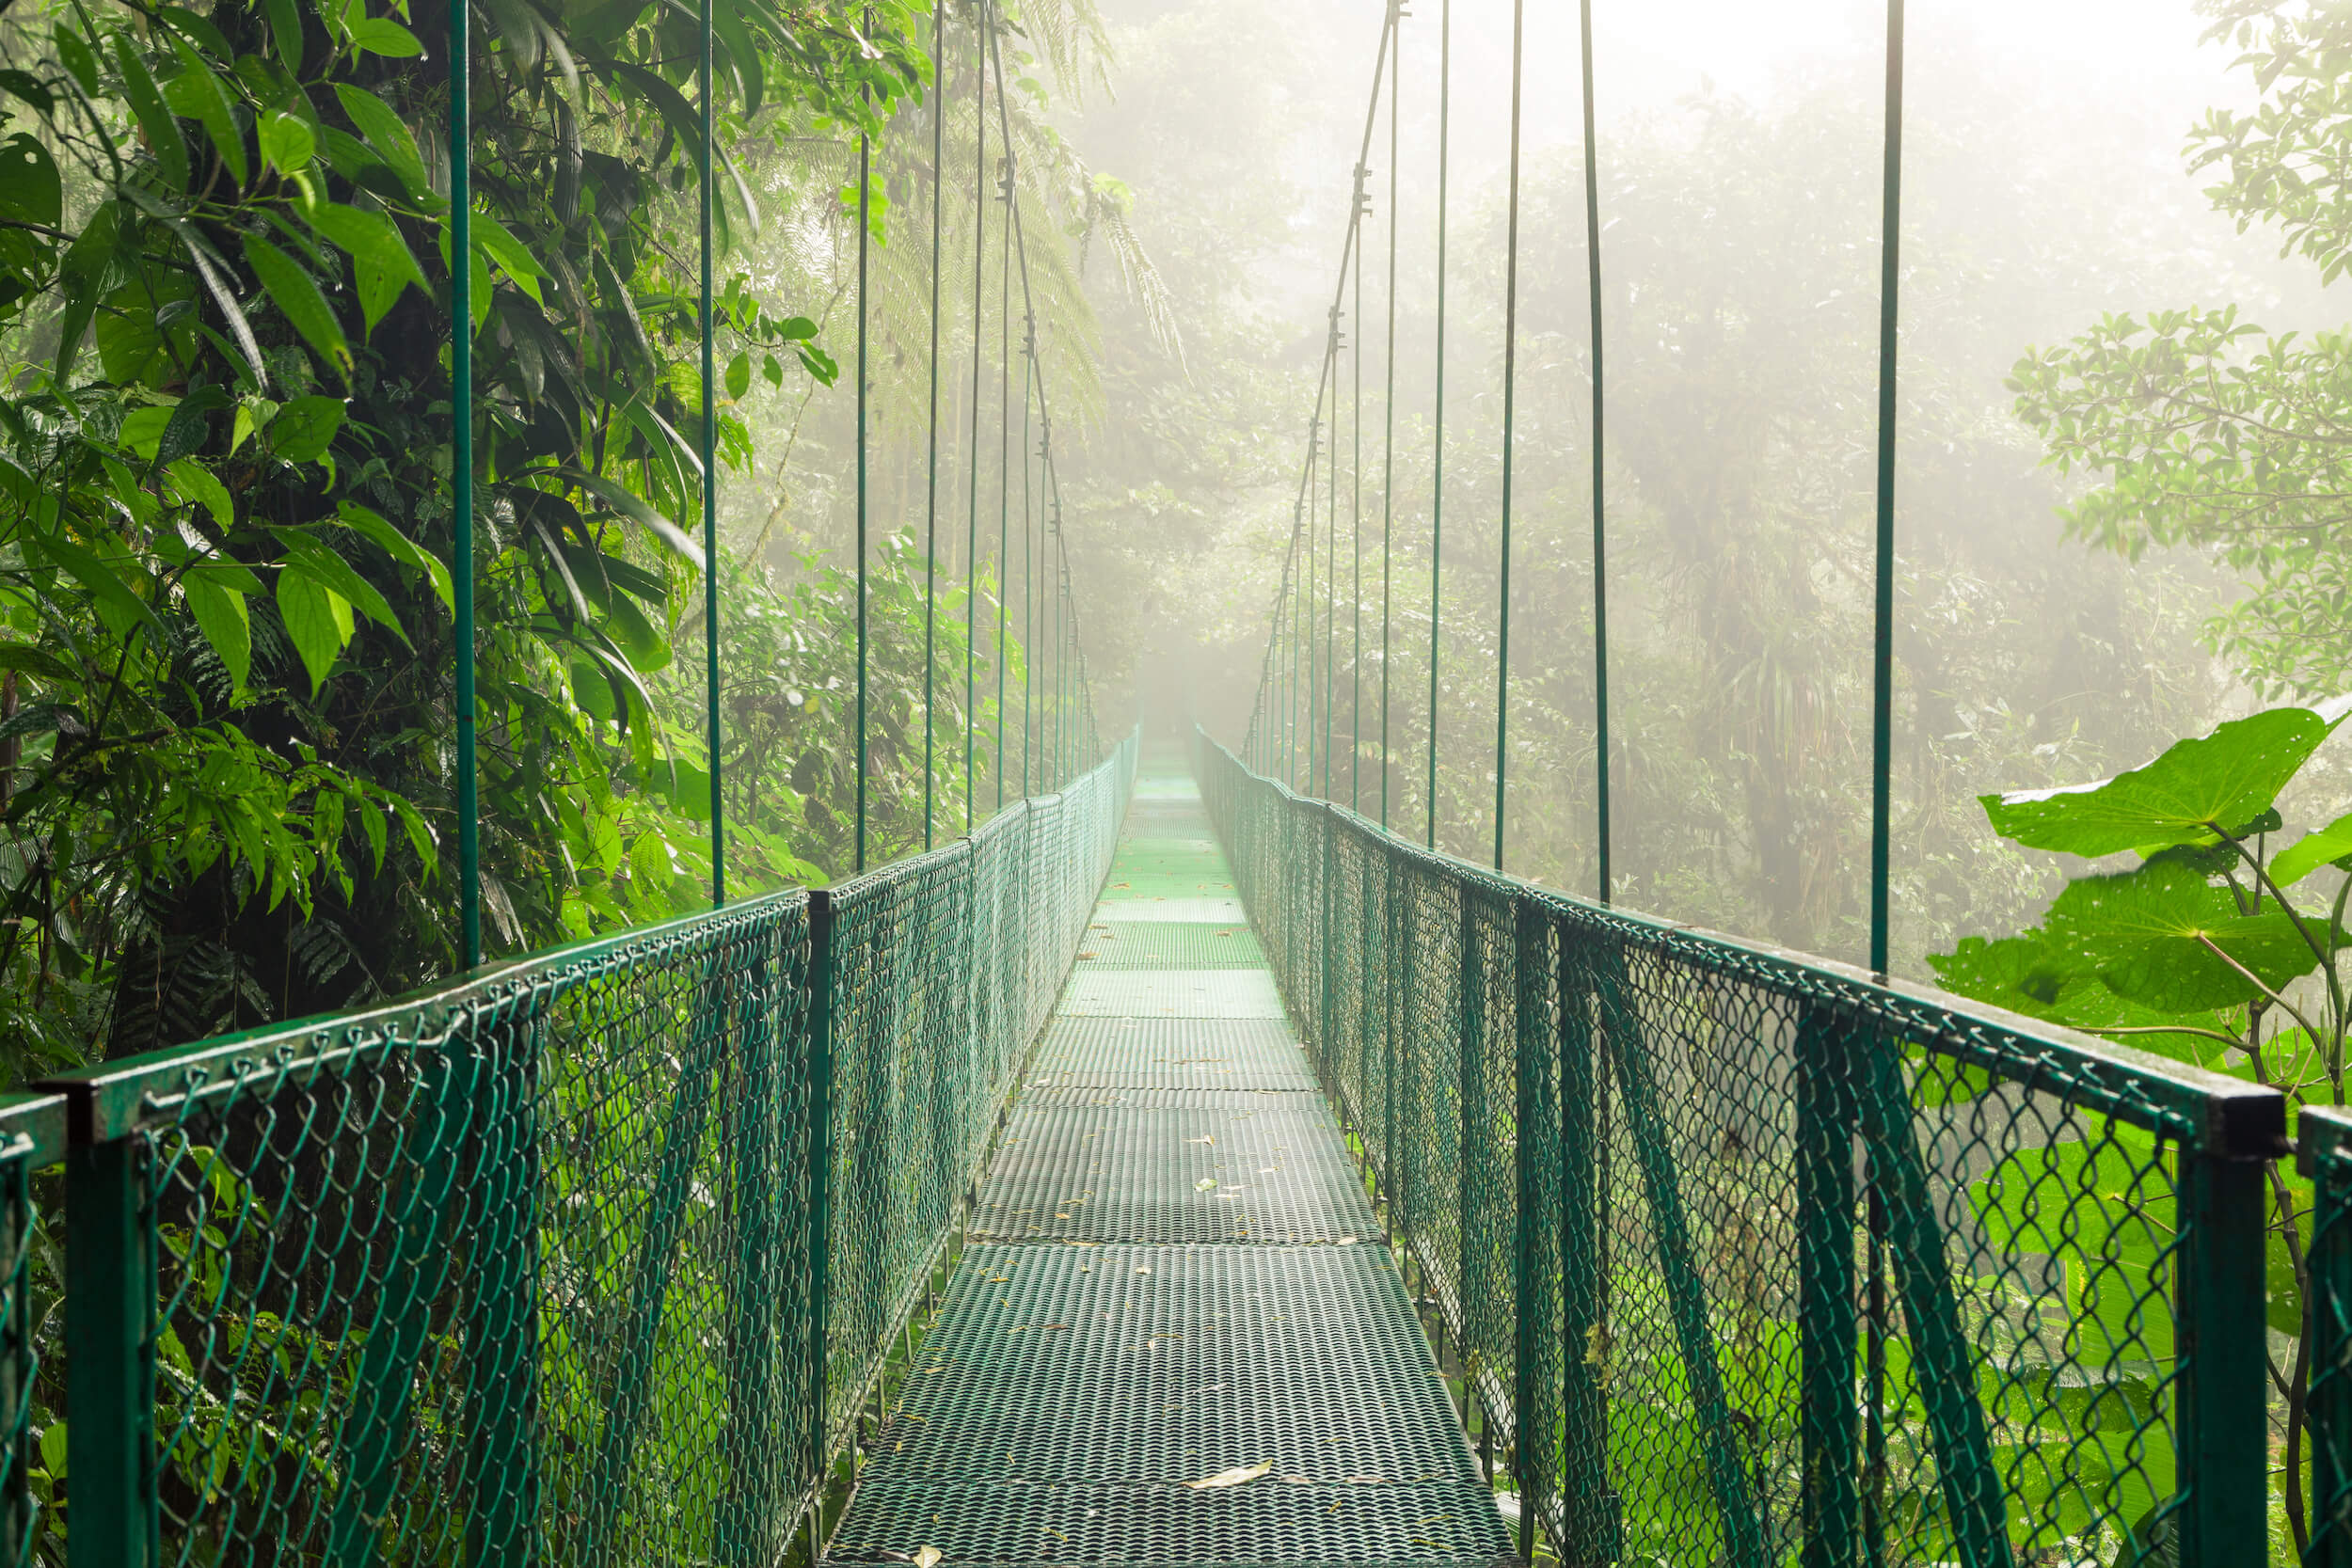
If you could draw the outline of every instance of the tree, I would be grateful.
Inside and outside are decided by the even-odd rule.
[[[2027,353],[2012,372],[2018,413],[2043,439],[2052,464],[2098,475],[2100,483],[2064,511],[2070,535],[2136,557],[2152,546],[2186,546],[2210,552],[2250,579],[2251,593],[2206,628],[2212,642],[2266,693],[2339,691],[2352,670],[2352,334],[2270,334],[2229,304],[2108,315],[2064,345]],[[2301,256],[2329,283],[2352,262],[2352,171],[2341,154],[2352,119],[2352,10],[2301,0],[2206,0],[2210,39],[2234,42],[2262,96],[2251,113],[2215,108],[2189,133],[2187,166],[2218,176],[2205,195],[2244,231],[2260,223],[2279,232],[2281,256]]]

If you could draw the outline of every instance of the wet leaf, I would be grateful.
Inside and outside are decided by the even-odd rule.
[[[1203,1479],[1184,1482],[1188,1488],[1200,1490],[1221,1489],[1241,1485],[1263,1477],[1270,1472],[1272,1466],[1271,1460],[1252,1465],[1232,1468]]]

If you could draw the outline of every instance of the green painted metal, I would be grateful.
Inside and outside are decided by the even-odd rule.
[[[1432,511],[1430,550],[1431,607],[1424,845],[1434,850],[1437,842],[1439,673],[1444,453],[1444,414],[1448,213],[1450,141],[1452,0],[1441,0],[1437,206],[1437,233],[1432,467]]]
[[[934,833],[934,695],[939,448],[939,349],[941,309],[941,248],[945,176],[944,37],[946,26],[946,0],[936,0],[930,20],[932,81],[929,107],[933,133],[930,180],[932,197],[930,222],[929,387],[926,470],[923,793],[924,849],[932,848]]]
[[[1708,1288],[1694,1249],[1678,1162],[1668,1141],[1671,1125],[1655,1084],[1651,1042],[1632,1004],[1621,949],[1598,954],[1596,964],[1602,1030],[1647,1199],[1674,1339],[1688,1381],[1706,1479],[1714,1504],[1718,1552],[1734,1568],[1763,1568],[1766,1556],[1756,1493],[1735,1430],[1708,1302]]]
[[[1592,569],[1594,621],[1597,899],[1604,907],[1612,902],[1611,763],[1605,510],[1604,323],[1601,269],[1601,228],[1598,199],[1592,16],[1592,0],[1580,0],[1580,43],[1588,285],[1591,408]]]
[[[78,1138],[67,1155],[65,1306],[69,1472],[73,1479],[73,1528],[69,1545],[72,1568],[151,1568],[163,1560],[152,1457],[156,1445],[156,1373],[153,1333],[156,1231],[144,1203],[146,1151],[128,1139],[92,1145]]]
[[[1839,1035],[1823,1012],[1808,1007],[1798,1015],[1794,1051],[1795,1152],[1798,1239],[1801,1407],[1801,1526],[1804,1549],[1800,1568],[1856,1568],[1860,1544],[1853,1375],[1860,1351],[1855,1269],[1856,1196],[1853,1126],[1855,1118]]]
[[[1497,674],[1493,864],[1500,871],[1504,864],[1508,720],[1510,689],[1511,577],[1518,325],[1521,127],[1524,40],[1524,0],[1514,0],[1510,77],[1510,118],[1507,177],[1500,523]]]
[[[1881,279],[1876,446],[1875,544],[1873,617],[1872,797],[1870,865],[1869,970],[1876,974],[1888,973],[1895,562],[1900,199],[1904,21],[1904,0],[1886,0]]]
[[[869,657],[869,457],[868,426],[871,389],[868,361],[871,307],[869,278],[871,215],[871,137],[862,129],[858,138],[856,273],[857,312],[855,361],[855,460],[856,696],[854,713],[854,834],[853,871],[863,873],[866,869],[867,845]]]
[[[801,1525],[925,1285],[1081,935],[1116,837],[1134,767],[1132,740],[1057,796],[1016,804],[974,835],[833,889],[779,895],[540,955],[367,1012],[284,1025],[83,1069],[0,1116],[0,1173],[53,1159],[66,1131],[64,1365],[71,1447],[70,1541],[75,1566],[270,1561],[349,1564],[773,1563]],[[29,1374],[21,1331],[0,1383],[21,1392]],[[25,1508],[21,1415],[11,1518]]]
[[[2208,1568],[2243,1560],[2247,1543],[2265,1539],[2268,1524],[2265,1490],[2268,1443],[2265,1258],[2265,1162],[2283,1150],[2272,1140],[2239,1148],[2207,1147],[2185,1149],[2179,1162],[2185,1219],[2175,1299],[2176,1337],[2182,1359],[2197,1370],[2183,1391],[2178,1486],[2186,1505],[2178,1511],[2173,1531],[2184,1568]],[[2344,1442],[2352,1433],[2341,1427],[2317,1432],[2320,1444]]]
[[[701,417],[699,432],[702,525],[707,764],[709,790],[712,908],[726,903],[726,858],[722,763],[723,721],[721,698],[721,626],[718,572],[721,558],[718,529],[717,383],[715,366],[712,270],[715,145],[712,0],[703,0],[699,20],[700,52],[697,67],[700,145],[698,159],[698,271],[697,293]]]
[[[2309,1108],[2299,1115],[2296,1127],[2298,1173],[2312,1185],[2312,1225],[2306,1257],[2309,1280],[2305,1324],[2311,1365],[2308,1402],[2312,1448],[2307,1513],[2311,1543],[2303,1560],[2312,1568],[2352,1568],[2352,1115],[2336,1108]]]
[[[472,346],[471,266],[462,261],[450,267],[453,569],[453,631],[456,663],[454,689],[461,966],[469,970],[482,961],[478,786],[471,350]],[[449,89],[448,127],[451,256],[470,259],[470,0],[449,0],[445,39]]]
[[[986,5],[976,7],[975,58],[974,263],[972,303],[972,374],[968,440],[965,744],[964,771],[966,785],[964,830],[969,834],[975,823],[977,784],[975,731],[977,726],[976,682],[980,445],[979,439],[982,372],[981,344],[985,245],[987,115],[986,110]],[[1003,806],[1002,726],[1005,551],[1000,537],[996,571],[997,623],[993,661],[996,668],[997,711],[994,764],[997,810]]]
[[[1391,774],[1391,654],[1394,460],[1395,359],[1400,78],[1403,43],[1401,25],[1404,0],[1390,0],[1389,33],[1394,42],[1390,54],[1390,158],[1386,321],[1381,555],[1382,568],[1380,742],[1380,802],[1378,821],[1383,830],[1389,826]]]
[[[2128,1541],[2212,1568],[2265,1529],[2261,1164],[2282,1148],[2283,1101],[2273,1089],[2086,1039],[1863,971],[1677,927],[1537,888],[1385,833],[1369,820],[1252,773],[1203,736],[1195,741],[1203,799],[1293,1015],[1375,1005],[1391,1025],[1377,1051],[1356,1047],[1361,1028],[1317,1031],[1319,1070],[1359,1124],[1391,1236],[1413,1258],[1487,1426],[1516,1444],[1520,1485],[1563,1563],[1703,1565],[2155,1564]],[[2323,1283],[2344,1224],[2322,1184],[2313,1298],[2345,1325],[2316,1343],[2315,1416],[2330,1421],[2352,1355],[2352,1315]],[[2341,1450],[2326,1460],[2329,1518],[2352,1513]],[[1874,1451],[1859,1413],[1874,1402],[1884,1445]],[[1317,888],[1339,887],[1328,931]]]
[[[36,1219],[30,1189],[33,1174],[57,1163],[66,1148],[65,1101],[55,1095],[0,1095],[0,1560],[13,1564],[30,1561],[38,1507],[28,1482],[37,1436],[32,1428],[34,1385],[40,1369],[37,1352],[32,1259]]]

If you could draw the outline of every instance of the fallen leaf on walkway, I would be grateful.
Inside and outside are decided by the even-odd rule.
[[[1263,1477],[1270,1472],[1273,1463],[1269,1461],[1251,1465],[1232,1468],[1200,1480],[1186,1481],[1184,1485],[1192,1489],[1220,1489],[1240,1485]]]
[[[1089,1241],[1073,1241],[1066,1243],[1074,1247],[1098,1247],[1101,1243]]]
[[[910,1560],[914,1563],[914,1568],[932,1568],[944,1559],[944,1553],[938,1548],[930,1544],[918,1548]]]
[[[1343,1236],[1336,1244],[1343,1246],[1358,1244],[1358,1238],[1351,1236]]]
[[[1214,1146],[1215,1140],[1213,1134],[1184,1140],[1188,1144],[1198,1144]]]
[[[1215,1190],[1218,1184],[1215,1178],[1203,1178],[1195,1183],[1197,1191],[1207,1192]]]
[[[1343,1478],[1344,1482],[1352,1484],[1391,1484],[1389,1478],[1377,1475],[1358,1475]]]
[[[1152,1272],[1150,1266],[1146,1265],[1137,1265],[1134,1272],[1137,1275],[1149,1275]]]

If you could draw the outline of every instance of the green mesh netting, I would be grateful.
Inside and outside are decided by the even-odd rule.
[[[2111,1564],[2240,1561],[2264,1536],[2263,1289],[2255,1183],[2282,1130],[2274,1091],[2027,1026],[1941,995],[1565,898],[1402,842],[1343,809],[1296,797],[1200,736],[1195,749],[1203,792],[1290,1011],[1364,1143],[1392,1234],[1407,1247],[1554,1547],[1569,1564]]]
[[[112,1063],[61,1082],[75,1117],[67,1227],[71,1501],[64,1512],[76,1556],[165,1563],[772,1563],[783,1554],[953,1225],[1028,1044],[1069,965],[1109,857],[1135,766],[1133,742],[1061,795],[1017,804],[968,839],[830,891],[789,893],[558,951],[396,1006]],[[5,1320],[23,1349],[24,1174],[32,1144],[0,1148],[0,1222],[13,1221]],[[3,1354],[6,1405],[23,1433],[24,1360]]]

